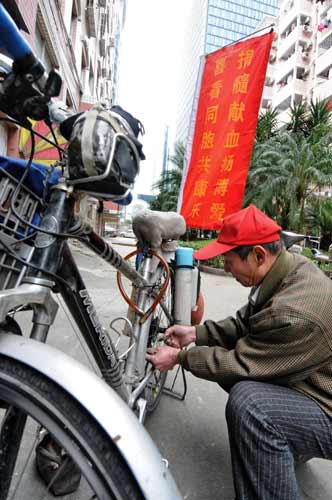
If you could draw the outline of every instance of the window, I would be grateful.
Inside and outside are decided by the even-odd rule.
[[[44,39],[38,26],[36,26],[35,35],[35,48],[36,54],[43,63],[48,74],[53,67],[51,60],[51,59],[48,53],[45,39]]]

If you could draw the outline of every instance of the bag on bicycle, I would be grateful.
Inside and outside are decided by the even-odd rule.
[[[142,149],[142,145],[137,139],[138,134],[144,131],[141,123],[129,113],[125,111],[119,106],[114,106],[109,110],[105,110],[100,104],[96,104],[89,110],[83,113],[67,119],[60,126],[60,130],[63,136],[69,140],[68,153],[68,166],[69,180],[78,190],[88,192],[99,198],[105,199],[125,196],[133,186],[139,171],[140,160],[145,158]]]

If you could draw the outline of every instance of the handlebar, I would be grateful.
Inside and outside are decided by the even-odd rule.
[[[27,119],[27,116],[35,120],[49,120],[49,113],[48,104],[52,97],[58,96],[61,90],[62,80],[59,74],[53,69],[48,76],[43,65],[19,31],[14,22],[4,7],[0,0],[0,48],[13,59],[13,64],[10,72],[2,76],[2,81],[0,81],[0,110],[4,112],[13,118],[18,120],[25,126],[29,128],[30,124]]]
[[[83,126],[88,117],[84,116],[75,130],[78,137],[73,148],[68,147],[67,168],[71,184],[76,184],[80,190],[100,195],[103,198],[117,200],[125,199],[125,204],[131,203],[130,192],[139,169],[139,161],[144,158],[142,146],[136,137],[144,130],[140,122],[129,113],[118,106],[114,106],[106,113],[102,106],[97,105],[89,113],[88,126]],[[0,70],[0,110],[8,115],[29,130],[33,127],[29,118],[37,121],[44,120],[49,127],[53,123],[62,123],[64,128],[59,131],[69,142],[73,142],[71,136],[72,129],[79,115],[68,116],[67,111],[62,109],[58,102],[52,102],[51,98],[60,95],[62,83],[60,75],[54,70],[47,74],[43,65],[22,35],[0,0],[0,48],[13,58],[13,65]],[[82,128],[88,136],[90,141],[83,140],[80,134]],[[102,151],[96,150],[93,144],[94,140]],[[64,132],[66,123],[70,122],[66,135]]]
[[[11,18],[2,4],[0,2],[0,31],[1,35],[0,40],[0,46],[16,61],[29,57],[34,56],[34,55],[29,45],[19,31],[14,22]]]

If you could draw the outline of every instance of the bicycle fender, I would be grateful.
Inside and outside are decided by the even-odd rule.
[[[31,339],[5,333],[0,333],[0,353],[8,357],[21,362],[35,369],[62,387],[88,411],[109,435],[127,463],[147,500],[181,500],[182,498],[170,472],[166,467],[158,450],[147,432],[121,398],[107,384],[88,368],[66,354],[51,346]]]

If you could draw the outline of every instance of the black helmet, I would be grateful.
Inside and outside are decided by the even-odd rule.
[[[127,195],[129,189],[133,187],[135,179],[139,171],[139,160],[145,158],[142,149],[142,145],[137,139],[138,134],[144,131],[141,123],[118,105],[107,110],[98,103],[89,110],[83,113],[67,119],[60,125],[60,131],[70,142],[68,148],[68,163],[69,183],[74,185],[79,190],[91,193],[98,198],[113,199]]]

